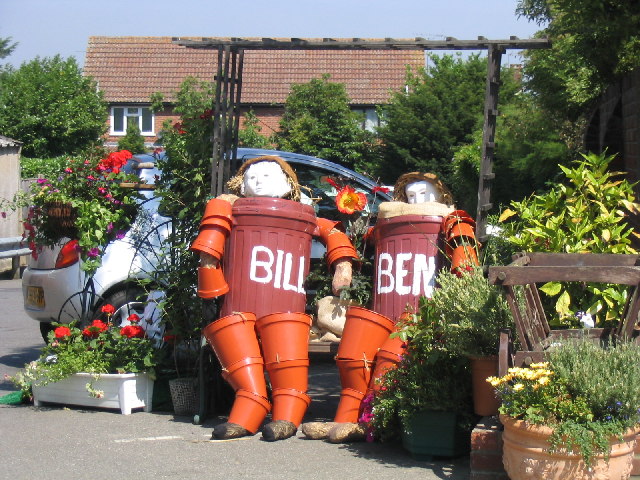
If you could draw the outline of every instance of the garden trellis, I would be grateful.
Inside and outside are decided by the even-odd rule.
[[[399,50],[403,49],[424,50],[488,50],[488,63],[486,83],[482,150],[478,190],[478,203],[476,219],[477,238],[482,242],[486,239],[486,225],[488,212],[492,208],[491,197],[492,181],[495,177],[493,162],[495,146],[495,135],[500,79],[501,55],[508,49],[532,49],[549,48],[551,44],[547,38],[522,40],[512,35],[509,39],[491,40],[479,36],[477,40],[461,40],[451,37],[441,41],[427,40],[423,38],[405,39],[362,39],[358,38],[346,39],[323,38],[319,39],[290,38],[284,39],[260,38],[203,38],[199,40],[174,38],[172,42],[186,47],[218,50],[218,70],[215,78],[216,86],[214,117],[211,194],[216,196],[224,192],[226,182],[238,167],[237,153],[244,50]]]

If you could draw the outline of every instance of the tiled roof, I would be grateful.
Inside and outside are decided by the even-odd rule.
[[[244,56],[242,95],[241,102],[245,104],[283,104],[289,92],[291,83],[305,83],[326,73],[331,75],[330,80],[345,84],[352,104],[379,104],[388,102],[390,90],[398,90],[404,87],[405,82],[406,64],[415,68],[424,66],[424,53],[418,50],[246,50]],[[217,50],[187,48],[172,43],[172,37],[113,37],[95,36],[89,38],[84,69],[84,73],[95,78],[108,103],[129,102],[148,102],[152,93],[162,92],[166,101],[173,102],[180,85],[186,76],[193,76],[201,80],[211,81],[217,70]]]

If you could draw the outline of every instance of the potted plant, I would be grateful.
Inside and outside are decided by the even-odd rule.
[[[387,441],[401,438],[404,445],[414,457],[420,459],[434,456],[456,456],[468,453],[470,433],[476,418],[472,410],[471,381],[469,360],[455,348],[454,335],[455,326],[450,325],[430,300],[423,298],[418,313],[405,315],[399,325],[399,335],[406,343],[406,351],[396,368],[388,370],[383,377],[375,395],[369,394],[364,401],[365,406],[360,421],[366,424],[369,438]]]
[[[11,379],[21,389],[24,398],[33,397],[36,406],[43,402],[49,402],[120,409],[123,414],[129,414],[132,408],[142,407],[150,412],[153,389],[154,372],[160,353],[146,334],[136,314],[131,314],[124,326],[115,326],[110,320],[115,308],[108,304],[101,307],[107,321],[96,319],[89,325],[81,329],[74,324],[64,325],[59,324],[49,335],[49,341],[42,351],[39,359],[28,364]]]
[[[482,416],[498,414],[499,400],[485,380],[489,376],[495,376],[498,372],[499,335],[502,329],[514,329],[512,313],[500,289],[490,283],[483,273],[482,267],[468,265],[465,273],[452,273],[444,269],[438,274],[437,281],[438,288],[434,292],[431,301],[433,308],[452,326],[451,341],[459,352],[469,357],[471,366],[474,406],[475,413]]]
[[[533,477],[550,479],[629,478],[640,420],[640,347],[632,343],[612,344],[604,348],[584,338],[567,341],[549,351],[547,355],[548,362],[533,364],[526,368],[511,368],[505,376],[487,379],[501,396],[500,418],[505,428],[503,436],[504,445],[503,462],[508,475],[514,480]]]

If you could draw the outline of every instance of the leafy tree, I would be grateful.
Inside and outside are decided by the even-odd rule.
[[[133,118],[128,122],[126,135],[118,142],[118,150],[127,150],[134,154],[142,153],[146,152],[146,146],[145,148],[144,138],[141,134],[137,121]]]
[[[384,110],[385,123],[379,130],[383,148],[384,161],[375,172],[386,182],[393,182],[401,174],[407,171],[416,170],[436,173],[450,186],[452,173],[451,162],[455,146],[470,142],[473,132],[482,122],[486,76],[486,60],[472,54],[468,59],[446,55],[441,57],[433,57],[434,66],[427,71],[423,70],[417,73],[408,72],[407,81],[409,92],[396,92]]]
[[[243,128],[238,133],[239,146],[251,148],[271,148],[271,144],[266,137],[260,134],[262,129],[259,124],[259,120],[252,110],[249,110],[244,116]]]
[[[108,112],[101,93],[92,79],[83,76],[73,56],[64,60],[57,54],[54,58],[37,58],[21,65],[19,69],[8,68],[0,72],[0,130],[6,135],[22,142],[24,155],[45,157],[76,153],[96,142],[105,131]]]
[[[371,160],[373,150],[373,135],[361,128],[362,119],[360,115],[352,111],[349,106],[349,100],[344,84],[329,82],[330,76],[326,74],[320,78],[312,79],[308,84],[291,85],[291,92],[286,101],[284,114],[280,122],[280,130],[273,136],[273,140],[279,149],[321,157],[352,168],[362,166]]]
[[[586,0],[578,2],[574,0],[519,0],[516,13],[547,27],[538,34],[548,36],[552,42],[552,49],[534,50],[527,52],[526,72],[529,79],[529,88],[540,94],[542,105],[549,110],[565,112],[569,119],[575,119],[587,111],[591,103],[597,99],[605,87],[622,74],[640,66],[640,2],[624,0]]]
[[[8,37],[6,38],[0,38],[0,59],[3,59],[9,56],[13,51],[17,45],[17,43],[15,43],[11,44],[12,37]]]
[[[492,202],[495,206],[495,210],[513,200],[519,200],[535,192],[546,190],[548,182],[555,180],[560,173],[559,165],[566,165],[572,159],[572,152],[562,135],[562,124],[538,105],[535,97],[528,92],[520,90],[515,95],[505,88],[505,96],[501,95],[495,138],[495,146],[493,170],[497,174],[492,185]],[[455,149],[453,164],[453,188],[458,207],[474,213],[477,207],[477,194],[482,148],[482,127],[473,132],[473,141]],[[514,77],[505,71],[502,77],[506,85]]]

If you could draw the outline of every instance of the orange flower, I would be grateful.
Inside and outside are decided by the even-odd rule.
[[[367,203],[367,199],[364,193],[356,192],[353,187],[347,185],[336,195],[336,204],[338,209],[341,213],[352,214],[356,211],[362,211],[365,207]]]

